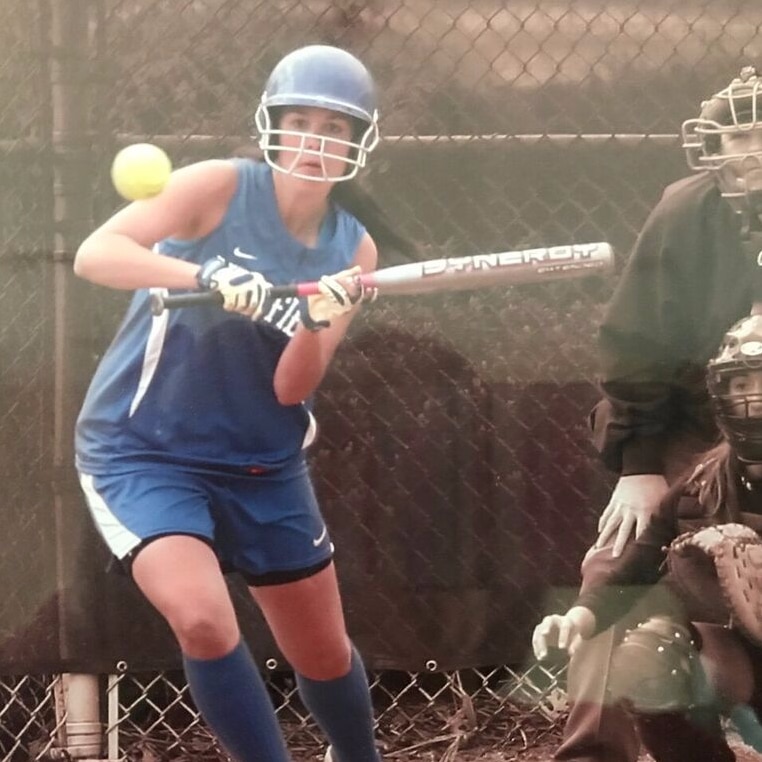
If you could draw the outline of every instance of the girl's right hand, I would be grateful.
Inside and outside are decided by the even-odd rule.
[[[575,606],[570,609],[563,615],[554,614],[546,616],[535,628],[532,638],[532,645],[535,656],[539,661],[546,658],[551,648],[566,651],[570,657],[575,652],[582,640],[588,639],[595,632],[596,618],[592,611],[585,607]]]

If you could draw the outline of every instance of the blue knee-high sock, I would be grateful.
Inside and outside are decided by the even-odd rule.
[[[333,680],[319,681],[310,679],[296,673],[296,678],[301,698],[331,743],[334,762],[381,762],[375,745],[373,712],[366,673],[360,656],[353,646],[350,670],[345,676]]]
[[[216,735],[229,754],[238,762],[289,762],[289,756],[275,715],[274,708],[260,674],[246,645],[242,640],[234,650],[221,658],[206,660],[183,656],[185,673],[192,697],[203,718]]]

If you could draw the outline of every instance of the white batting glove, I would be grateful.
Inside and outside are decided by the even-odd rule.
[[[562,616],[557,614],[546,616],[535,628],[532,638],[532,646],[536,658],[541,661],[547,657],[551,648],[566,651],[571,657],[582,641],[589,638],[595,630],[596,618],[592,611],[583,606],[574,606]]]
[[[217,291],[223,298],[223,306],[227,311],[238,312],[255,320],[260,317],[272,286],[260,273],[247,270],[220,257],[215,257],[202,265],[196,276],[200,287],[205,290]]]
[[[347,313],[365,296],[365,290],[358,276],[361,272],[360,266],[355,266],[349,269],[330,275],[322,276],[319,281],[319,294],[307,297],[302,310],[302,321],[306,328],[312,331],[316,331],[330,326],[331,320]]]

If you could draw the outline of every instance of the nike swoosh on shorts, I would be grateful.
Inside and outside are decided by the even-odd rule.
[[[324,526],[322,531],[319,537],[312,540],[313,546],[318,547],[325,539],[327,535],[327,527]]]

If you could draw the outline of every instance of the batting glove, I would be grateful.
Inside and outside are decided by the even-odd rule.
[[[330,326],[330,321],[335,318],[347,313],[367,294],[359,278],[361,269],[358,265],[349,269],[334,274],[322,276],[319,281],[319,294],[307,297],[302,306],[302,321],[306,328],[312,331],[317,331]]]
[[[272,286],[260,273],[247,270],[220,257],[215,257],[202,265],[196,276],[199,285],[203,290],[219,292],[222,296],[224,309],[243,314],[255,320],[260,317]]]

